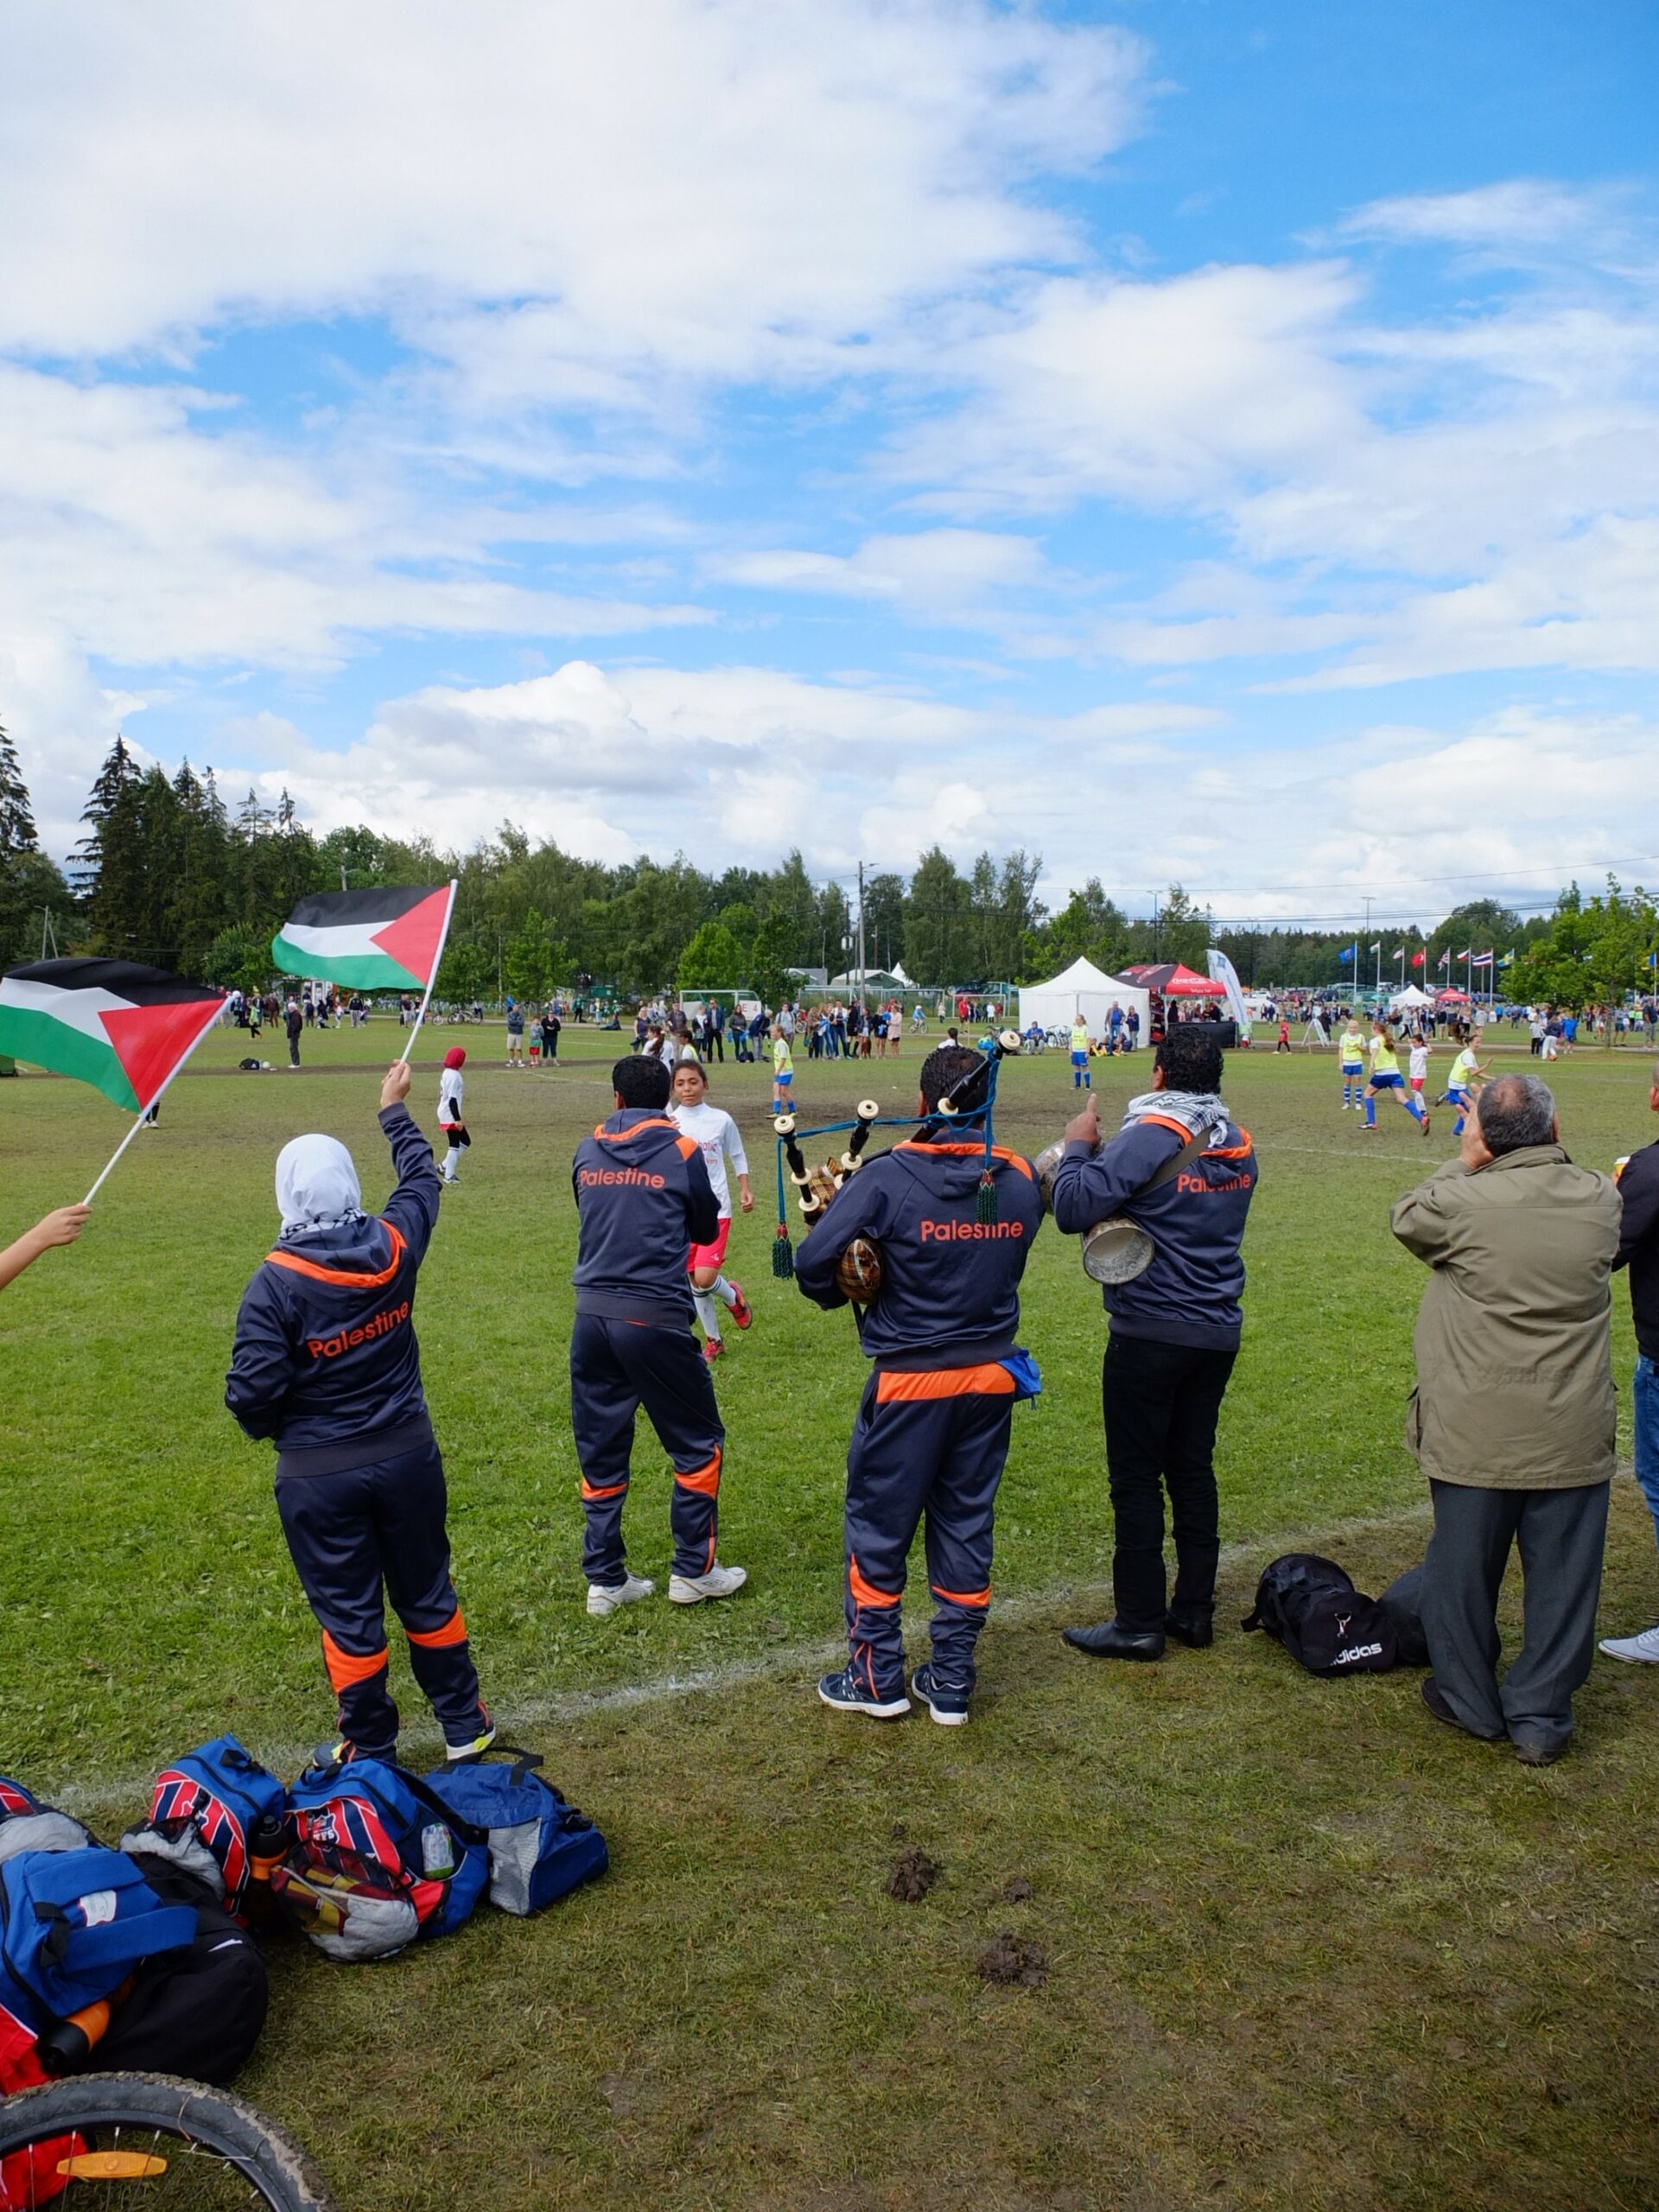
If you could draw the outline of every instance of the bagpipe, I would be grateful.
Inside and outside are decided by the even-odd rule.
[[[873,1129],[887,1125],[914,1129],[918,1122],[948,1122],[966,1128],[982,1129],[984,1160],[976,1200],[977,1219],[985,1224],[998,1219],[998,1203],[992,1166],[995,1105],[1000,1061],[1020,1052],[1019,1032],[1006,1028],[982,1042],[978,1060],[953,1083],[929,1115],[883,1116],[875,1100],[860,1101],[854,1120],[801,1129],[793,1112],[776,1116],[778,1220],[772,1250],[773,1275],[785,1280],[794,1276],[795,1264],[788,1224],[787,1182],[794,1183],[804,1236],[820,1221],[830,1203],[860,1167]],[[851,1241],[836,1265],[836,1287],[855,1306],[869,1305],[881,1289],[882,1265],[880,1251],[871,1241],[860,1236]],[[809,1164],[802,1148],[803,1141],[847,1134],[846,1148],[819,1164]],[[987,1091],[982,1104],[963,1109],[958,1101],[984,1074]]]

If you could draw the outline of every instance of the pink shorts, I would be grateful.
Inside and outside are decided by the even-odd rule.
[[[731,1224],[730,1216],[721,1219],[716,1237],[712,1243],[691,1246],[688,1260],[688,1273],[704,1268],[720,1268],[726,1255]]]

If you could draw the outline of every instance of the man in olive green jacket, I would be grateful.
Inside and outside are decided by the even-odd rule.
[[[1522,1761],[1544,1765],[1560,1755],[1572,1732],[1572,1696],[1589,1674],[1614,1456],[1616,1402],[1610,1361],[1611,1269],[1619,1244],[1620,1199],[1610,1177],[1575,1166],[1561,1147],[1553,1096],[1538,1077],[1506,1074],[1484,1089],[1465,1131],[1460,1155],[1395,1205],[1391,1226],[1401,1243],[1434,1270],[1421,1306],[1414,1341],[1417,1376],[1406,1438],[1430,1483],[1435,1527],[1423,1569],[1423,1621],[1433,1669],[1421,1693],[1432,1713],[1486,1740],[1510,1738]],[[1524,1639],[1499,1689],[1496,1603],[1511,1548],[1518,1542],[1524,1580]]]

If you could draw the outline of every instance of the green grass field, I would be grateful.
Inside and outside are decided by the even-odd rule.
[[[485,1915],[454,1940],[372,1969],[337,1969],[296,1943],[276,1950],[273,2024],[245,2087],[304,2137],[353,2208],[573,2205],[1108,2208],[1651,2205],[1659,1950],[1655,1745],[1659,1680],[1602,1662],[1583,1698],[1574,1755],[1541,1775],[1429,1721],[1412,1673],[1325,1686],[1236,1626],[1264,1559],[1294,1544],[1332,1550],[1373,1588],[1421,1553],[1421,1485],[1399,1441],[1421,1273],[1388,1236],[1389,1203],[1452,1147],[1446,1115],[1427,1142],[1395,1108],[1370,1140],[1341,1111],[1332,1058],[1233,1058],[1228,1090],[1264,1162],[1249,1237],[1248,1330],[1223,1423],[1224,1630],[1212,1651],[1119,1670],[1065,1650],[1058,1624],[1102,1612],[1110,1548],[1096,1393],[1104,1321],[1071,1243],[1045,1229],[1028,1272],[1024,1335],[1043,1365],[1046,1395],[1016,1416],[974,1725],[881,1729],[824,1712],[810,1692],[839,1630],[841,1463],[862,1371],[849,1317],[823,1315],[771,1274],[772,1151],[765,1073],[728,1065],[714,1084],[752,1142],[758,1210],[734,1229],[733,1262],[758,1311],[716,1373],[729,1438],[720,1550],[753,1578],[730,1605],[586,1619],[565,1371],[575,1237],[570,1152],[607,1108],[611,1037],[570,1032],[559,1071],[506,1074],[489,1029],[466,1031],[473,1150],[423,1273],[419,1318],[427,1383],[449,1472],[457,1578],[491,1705],[613,1841],[611,1878],[531,1924]],[[116,1824],[167,1756],[226,1727],[288,1769],[331,1719],[313,1626],[281,1543],[265,1449],[245,1442],[220,1404],[237,1298],[275,1230],[271,1163],[289,1135],[320,1127],[353,1144],[371,1204],[385,1187],[374,1080],[398,1033],[385,1025],[306,1042],[302,1072],[233,1073],[242,1040],[215,1035],[120,1166],[79,1248],[49,1255],[6,1294],[0,1542],[0,1766]],[[79,1086],[31,1078],[0,1084],[6,1235],[84,1191],[124,1128],[120,1116]],[[1554,1071],[1569,1150],[1594,1165],[1649,1140],[1644,1056],[1585,1052]],[[1618,1484],[1604,1620],[1621,1630],[1659,1618],[1652,1529],[1627,1479]],[[1069,1070],[1053,1055],[1007,1071],[998,1135],[1033,1152],[1071,1112]],[[918,1048],[895,1064],[798,1065],[801,1106],[831,1119],[868,1091],[894,1109],[912,1098]],[[646,1431],[628,1516],[634,1565],[667,1567],[667,1474]],[[1039,1986],[982,1980],[978,1953],[1007,1929],[1046,1955]],[[918,1904],[885,1895],[893,1857],[918,1845],[944,1870]],[[1104,1115],[1149,1077],[1146,1056],[1096,1071]],[[413,1108],[429,1128],[442,1029],[423,1040]],[[437,1741],[399,1662],[411,1761]],[[1633,1353],[1620,1286],[1614,1352],[1622,1386]]]

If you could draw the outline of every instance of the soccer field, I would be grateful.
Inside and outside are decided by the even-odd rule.
[[[757,1312],[715,1372],[728,1440],[719,1548],[752,1580],[731,1604],[586,1618],[565,1370],[575,1224],[569,1166],[576,1138],[609,1110],[610,1037],[572,1030],[558,1071],[506,1072],[497,1028],[423,1035],[411,1109],[429,1132],[441,1047],[465,1041],[473,1148],[424,1268],[416,1321],[450,1487],[456,1578],[490,1705],[613,1840],[611,1877],[531,1924],[486,1915],[454,1939],[367,1971],[280,1946],[271,2029],[245,2088],[306,2139],[353,2207],[581,2204],[607,2196],[678,2206],[993,2207],[1628,2204],[1653,2201],[1658,1680],[1599,1662],[1571,1758],[1541,1775],[1430,1722],[1411,1674],[1319,1685],[1236,1625],[1263,1559],[1290,1547],[1332,1549],[1372,1589],[1421,1554],[1421,1484],[1399,1440],[1421,1273],[1389,1236],[1389,1202],[1454,1148],[1446,1112],[1428,1141],[1391,1104],[1370,1138],[1341,1110],[1334,1056],[1231,1056],[1227,1093],[1263,1162],[1248,1238],[1247,1333],[1221,1429],[1224,1585],[1216,1648],[1119,1670],[1064,1649],[1057,1624],[1103,1612],[1109,1549],[1097,1394],[1103,1317],[1071,1241],[1046,1225],[1027,1273],[1023,1336],[1043,1367],[1044,1396],[1016,1414],[974,1725],[878,1729],[823,1710],[810,1689],[840,1626],[840,1472],[863,1368],[849,1315],[823,1316],[770,1272],[774,1185],[766,1073],[727,1063],[712,1083],[748,1141],[758,1205],[734,1226],[732,1262]],[[352,1143],[371,1205],[386,1188],[375,1078],[398,1041],[387,1024],[305,1041],[302,1072],[236,1073],[244,1039],[215,1033],[108,1184],[80,1247],[47,1257],[6,1294],[0,1543],[0,1767],[115,1822],[168,1756],[226,1728],[286,1772],[332,1720],[314,1630],[276,1527],[267,1449],[245,1441],[220,1402],[237,1299],[275,1231],[271,1165],[286,1137],[315,1127]],[[80,1085],[31,1078],[0,1085],[8,1235],[86,1190],[124,1120]],[[1586,1051],[1553,1070],[1568,1150],[1597,1166],[1650,1139],[1645,1054]],[[797,1064],[804,1119],[912,1102],[920,1046],[898,1062]],[[1624,1630],[1659,1618],[1653,1537],[1626,1479],[1618,1485],[1605,1620]],[[998,1138],[1034,1153],[1074,1105],[1063,1055],[1006,1068]],[[626,1527],[636,1570],[666,1574],[668,1478],[644,1425]],[[1040,1986],[988,1984],[976,1958],[1006,1928],[1046,1954]],[[892,1858],[914,1844],[944,1870],[920,1904],[883,1893]],[[1151,1076],[1145,1055],[1096,1068],[1103,1121]],[[437,1742],[393,1640],[411,1764]],[[1614,1356],[1623,1392],[1633,1351],[1619,1284]]]

